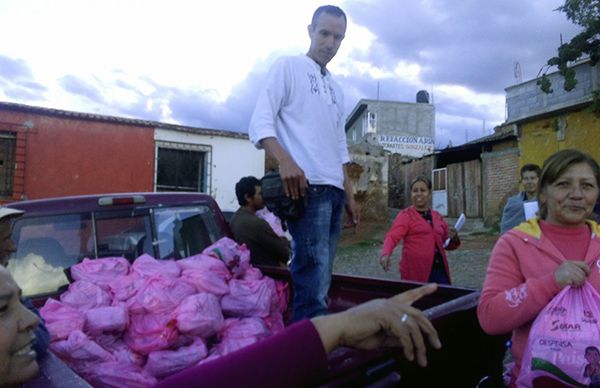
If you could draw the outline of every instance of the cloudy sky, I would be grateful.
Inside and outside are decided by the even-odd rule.
[[[309,44],[306,27],[314,10],[323,1],[303,0],[204,1],[194,0],[1,0],[0,5],[0,100],[69,110],[147,119],[192,126],[246,132],[255,99],[270,65],[279,56],[305,53]],[[436,146],[445,147],[450,140],[454,146],[487,134],[505,119],[504,88],[516,83],[515,63],[519,64],[523,81],[535,78],[547,59],[555,54],[562,33],[565,42],[580,30],[556,10],[563,0],[348,0],[329,2],[343,7],[349,19],[346,37],[337,56],[329,65],[345,92],[346,113],[350,112],[361,98],[376,99],[379,84],[379,99],[414,102],[417,91],[425,88],[433,97],[436,108]]]

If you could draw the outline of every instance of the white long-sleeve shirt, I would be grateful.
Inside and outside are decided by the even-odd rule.
[[[249,137],[257,148],[261,148],[260,141],[269,137],[275,137],[303,171],[310,184],[327,184],[343,189],[343,165],[349,161],[344,125],[343,104],[343,93],[328,71],[322,76],[320,66],[306,55],[281,58],[274,64],[269,73],[266,84],[259,96],[250,122]]]

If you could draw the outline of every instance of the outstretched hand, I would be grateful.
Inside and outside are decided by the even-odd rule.
[[[379,258],[379,262],[382,268],[385,272],[388,272],[390,270],[391,266],[391,256],[389,255],[384,255]]]
[[[402,346],[404,356],[412,362],[415,358],[420,366],[427,366],[426,347],[423,335],[427,337],[430,344],[435,348],[442,348],[437,332],[427,317],[419,310],[410,305],[422,297],[433,293],[437,288],[437,284],[429,284],[397,295],[388,299],[377,299],[354,307],[341,313],[313,318],[312,321],[320,335],[326,351],[329,352],[339,346],[347,346],[362,349],[373,349],[383,346]]]

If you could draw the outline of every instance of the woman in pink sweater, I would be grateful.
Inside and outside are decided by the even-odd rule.
[[[531,325],[539,313],[565,285],[580,286],[587,280],[600,291],[600,227],[589,219],[599,194],[600,169],[596,161],[589,155],[576,150],[563,150],[552,155],[545,161],[539,182],[540,217],[529,220],[501,236],[492,252],[477,312],[483,330],[490,334],[504,334],[512,331],[512,353],[515,364],[511,377],[511,386],[515,386]]]
[[[461,244],[455,229],[447,225],[443,218],[437,211],[430,209],[432,194],[432,187],[431,182],[427,177],[419,176],[411,182],[411,196],[412,206],[400,212],[385,237],[381,255],[379,260],[381,265],[386,272],[391,268],[391,256],[394,249],[399,242],[403,239],[403,246],[400,264],[400,274],[402,279],[423,282],[433,282],[441,284],[450,284],[450,278],[448,265],[444,249],[450,250],[455,249]],[[445,249],[444,244],[448,237],[452,238],[449,244]]]

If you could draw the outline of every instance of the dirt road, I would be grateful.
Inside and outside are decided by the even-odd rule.
[[[382,270],[377,260],[380,254],[384,235],[387,230],[387,225],[364,224],[355,232],[351,230],[344,230],[334,267],[334,272],[362,276],[377,277],[391,279],[399,279],[398,261],[401,251],[401,245],[395,248],[393,257],[392,268],[388,273]],[[484,278],[491,251],[498,237],[497,235],[467,235],[461,237],[461,246],[456,250],[447,252],[453,285],[472,288],[481,288]]]

